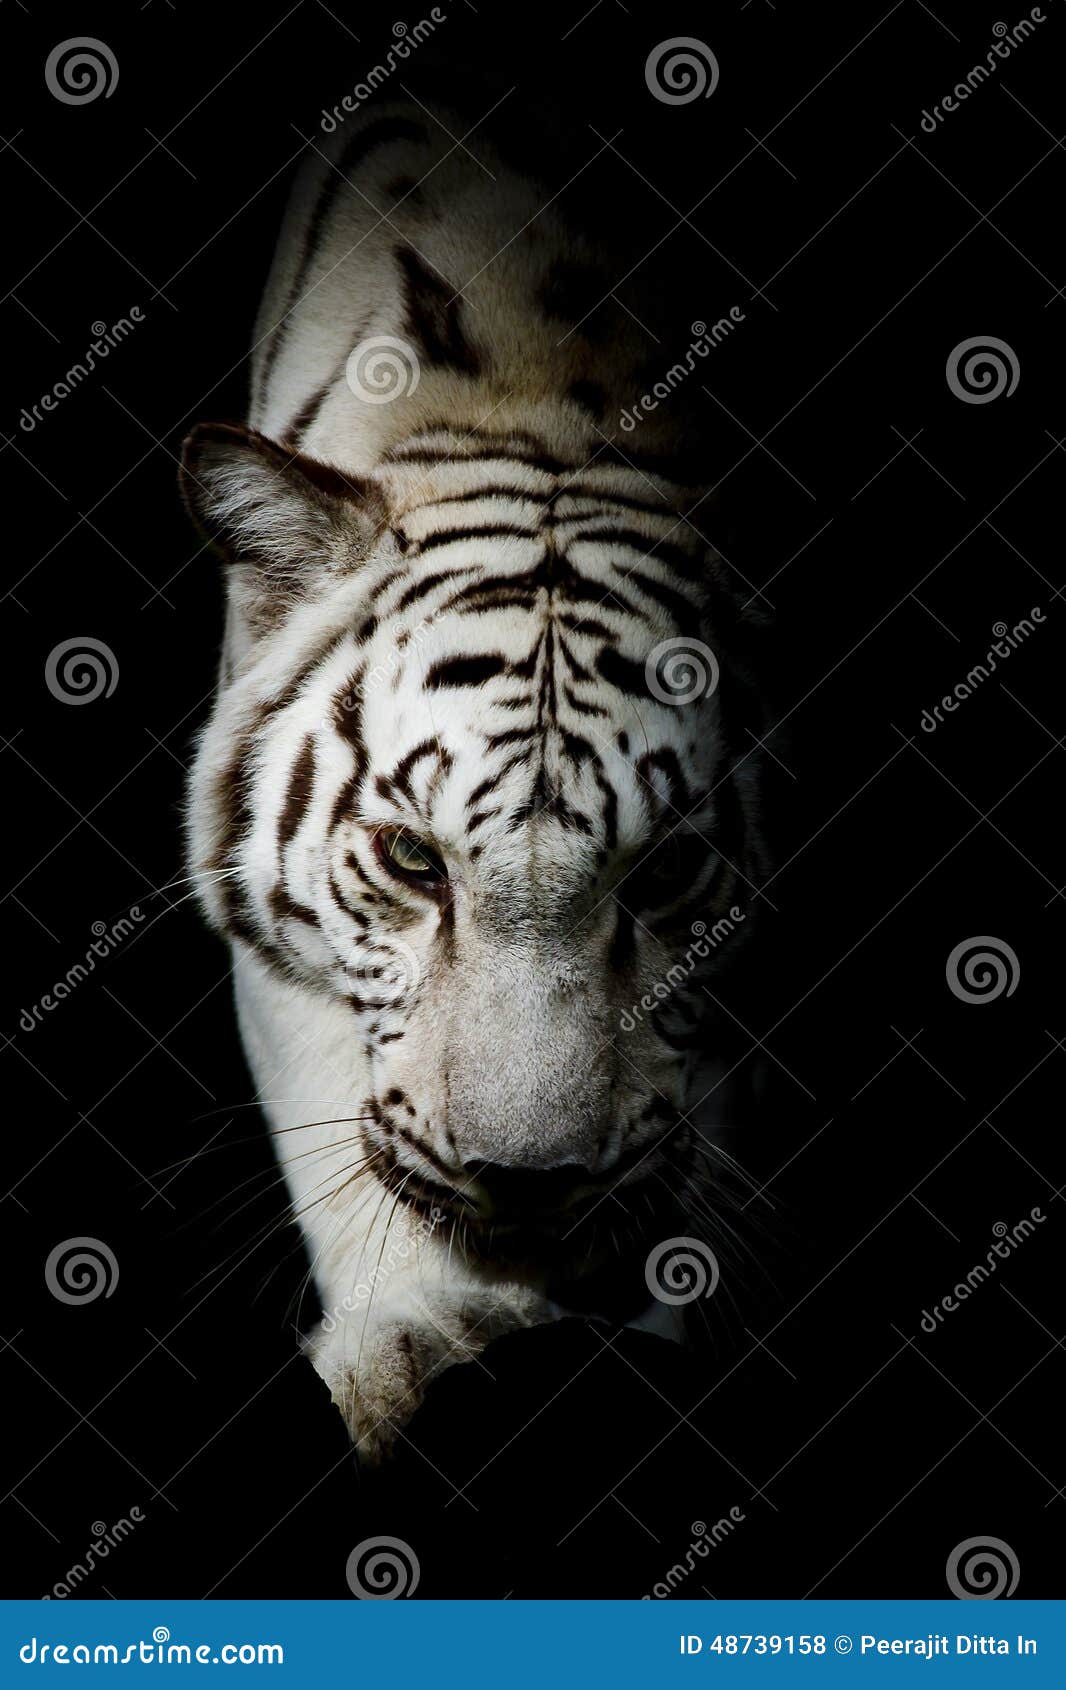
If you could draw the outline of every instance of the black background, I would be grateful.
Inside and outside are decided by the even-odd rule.
[[[931,136],[919,120],[979,60],[1015,11],[949,0],[828,8],[733,0],[718,6],[450,4],[432,49],[498,86],[556,101],[582,138],[573,161],[637,258],[662,239],[679,336],[739,305],[746,320],[703,367],[719,491],[705,528],[775,611],[766,682],[774,707],[779,862],[746,978],[735,983],[730,1060],[764,1077],[759,1104],[730,1140],[760,1194],[730,1216],[711,1360],[699,1365],[655,1339],[574,1325],[511,1338],[436,1385],[390,1475],[360,1482],[339,1420],[294,1342],[304,1259],[285,1212],[235,1036],[225,953],[186,900],[178,830],[184,770],[209,701],[220,630],[221,584],[178,509],[174,453],[192,420],[242,414],[252,321],[301,136],[390,46],[397,11],[311,0],[243,7],[153,1],[142,7],[5,6],[4,294],[5,664],[14,686],[4,756],[10,893],[3,904],[5,1097],[16,1098],[5,1138],[2,1399],[24,1430],[5,1437],[8,1594],[43,1595],[107,1525],[140,1508],[146,1519],[80,1593],[347,1597],[345,1558],[368,1535],[402,1536],[421,1562],[420,1596],[643,1595],[687,1552],[695,1522],[745,1517],[678,1590],[679,1595],[941,1595],[953,1547],[991,1533],[1012,1546],[1024,1597],[1055,1592],[1062,1534],[1062,1011],[1062,864],[1061,511],[1066,255],[1061,248],[1063,8],[1045,0],[1046,22]],[[722,71],[713,97],[670,107],[648,92],[644,61],[658,41],[689,34],[711,46]],[[43,1263],[56,1242],[84,1234],[107,1242],[121,1268],[113,1295],[76,1308],[49,1295]],[[43,63],[57,41],[100,35],[121,67],[112,96],[69,107],[48,94]],[[49,651],[75,635],[105,641],[119,669],[114,693],[82,708],[60,702],[44,684]],[[971,1005],[949,992],[944,964],[956,943],[980,934],[1012,947],[1020,965],[1014,994]],[[1016,391],[980,405],[956,398],[944,374],[951,349],[977,334],[1005,340],[1021,371]],[[26,1032],[18,1019],[90,946],[94,921],[114,922],[135,904],[146,919],[73,995]],[[1014,624],[1038,605],[1047,621],[932,735],[919,719],[988,652],[994,623]],[[18,418],[131,305],[146,317],[106,364],[30,432]],[[920,1318],[1035,1204],[1047,1220],[933,1336]]]

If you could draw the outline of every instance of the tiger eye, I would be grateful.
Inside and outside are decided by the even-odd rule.
[[[390,864],[403,875],[421,879],[441,878],[446,875],[445,865],[437,852],[425,842],[403,829],[387,830],[381,837],[384,853]]]

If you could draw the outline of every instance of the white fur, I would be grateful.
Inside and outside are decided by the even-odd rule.
[[[544,1276],[463,1253],[449,1224],[419,1221],[368,1166],[352,1168],[381,1125],[343,1124],[398,1090],[408,1100],[411,1141],[395,1140],[399,1168],[439,1184],[443,1165],[460,1189],[471,1160],[533,1168],[584,1167],[608,1204],[624,1202],[629,1176],[608,1196],[612,1165],[642,1149],[656,1168],[664,1121],[644,1118],[648,1104],[682,1109],[693,1075],[645,1021],[618,1051],[620,1016],[677,963],[679,940],[639,923],[626,979],[615,978],[610,955],[622,916],[611,889],[648,850],[662,816],[676,825],[663,768],[633,769],[645,746],[674,756],[700,801],[690,822],[713,834],[722,764],[717,696],[683,709],[620,692],[599,678],[574,684],[602,715],[570,713],[540,746],[549,785],[595,822],[593,839],[542,813],[517,828],[506,823],[529,796],[529,768],[515,765],[491,794],[501,816],[478,832],[481,855],[469,852],[469,795],[508,760],[506,750],[486,754],[485,737],[526,719],[503,708],[509,683],[428,691],[425,677],[436,662],[485,652],[521,661],[555,610],[462,616],[440,589],[404,610],[404,593],[435,570],[462,569],[455,586],[484,575],[522,577],[543,550],[544,497],[554,494],[555,540],[598,597],[593,613],[636,669],[675,626],[656,600],[625,579],[628,564],[667,587],[679,582],[654,548],[667,542],[716,567],[675,511],[678,490],[660,478],[600,460],[595,429],[564,393],[573,380],[603,379],[638,354],[629,337],[596,354],[537,308],[537,285],[552,254],[591,261],[592,252],[479,142],[494,181],[442,142],[397,141],[371,156],[355,189],[340,195],[266,380],[268,333],[289,308],[311,196],[331,180],[331,165],[316,157],[290,211],[260,320],[251,421],[278,438],[317,387],[328,389],[299,450],[371,483],[390,513],[390,530],[357,567],[344,568],[344,538],[321,505],[309,513],[286,485],[272,499],[254,462],[223,461],[204,496],[268,575],[304,572],[303,589],[272,628],[249,621],[249,569],[235,565],[224,684],[200,746],[189,794],[189,853],[208,916],[232,937],[241,1034],[309,1251],[325,1318],[307,1347],[363,1450],[376,1453],[399,1431],[439,1368],[469,1356],[499,1331],[564,1313]],[[484,360],[480,379],[426,365],[415,393],[385,406],[362,403],[342,374],[353,339],[403,332],[394,255],[400,234],[462,293],[464,329]],[[380,826],[425,827],[451,868],[452,934],[446,946],[436,904],[393,887],[399,910],[361,901],[381,879],[372,840]],[[363,782],[358,807],[330,832],[334,804],[356,767],[354,748],[337,725],[335,699],[361,673],[360,726],[370,772],[386,772],[423,740],[448,749],[448,774],[429,756],[412,770],[410,800]],[[375,950],[401,952],[413,974],[395,1003],[353,1010],[351,970]],[[561,475],[517,460],[468,461],[481,430],[534,434],[575,470]],[[617,798],[617,840],[605,879],[593,879],[605,808],[593,766],[568,762],[562,729],[591,742]],[[314,786],[279,859],[279,831],[302,746],[313,745]],[[418,546],[457,518],[467,527],[503,522],[538,534],[455,542],[419,557]],[[224,838],[235,747],[247,744],[248,823],[237,842]],[[273,936],[282,965],[233,934],[225,900],[237,886],[255,931]],[[382,219],[385,183],[404,174],[422,180],[420,194]],[[600,638],[577,626],[567,634],[579,663],[593,673]],[[640,538],[640,550],[599,543],[596,531],[622,525]],[[446,446],[446,463],[402,462],[404,449]],[[318,667],[280,708],[286,683],[318,655]],[[487,484],[505,489],[457,507],[440,503]],[[314,920],[277,913],[277,885]],[[731,866],[720,863],[706,884],[709,908]],[[359,644],[355,634],[373,601],[378,628]],[[666,423],[649,423],[649,443],[664,444]],[[661,508],[619,512],[626,496]],[[351,556],[367,542],[352,518]]]

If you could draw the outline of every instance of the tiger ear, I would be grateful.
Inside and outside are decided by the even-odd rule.
[[[195,525],[228,564],[232,600],[252,633],[264,632],[281,622],[295,604],[351,570],[367,556],[388,525],[388,511],[378,486],[288,449],[255,430],[241,425],[209,423],[196,426],[183,443],[180,471],[181,494]]]

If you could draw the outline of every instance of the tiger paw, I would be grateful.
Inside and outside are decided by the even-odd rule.
[[[465,1319],[443,1317],[439,1327],[412,1319],[389,1319],[361,1328],[343,1326],[313,1335],[306,1346],[308,1354],[343,1417],[360,1457],[369,1465],[378,1465],[391,1454],[424,1398],[428,1384],[449,1366],[475,1358],[488,1340],[488,1332],[472,1332]]]

